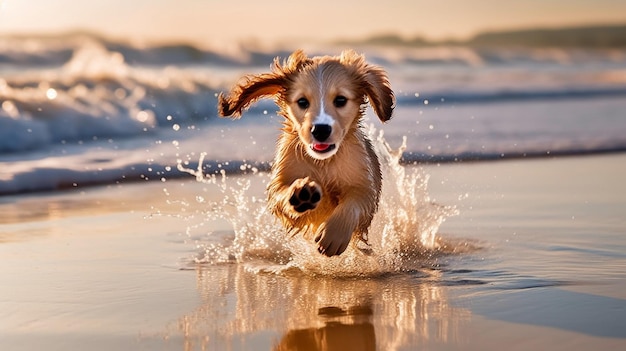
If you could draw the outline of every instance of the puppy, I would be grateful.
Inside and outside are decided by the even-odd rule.
[[[222,93],[218,97],[219,116],[237,118],[252,103],[261,98],[272,97],[280,109],[278,113],[285,118],[272,167],[272,178],[268,186],[268,207],[290,233],[314,234],[319,252],[327,256],[339,255],[344,252],[353,236],[367,243],[367,232],[378,205],[382,182],[380,164],[361,122],[368,100],[381,121],[386,123],[391,117],[396,101],[385,70],[367,63],[363,56],[352,51],[345,51],[338,57],[325,56],[308,58],[303,51],[297,50],[282,63],[276,57],[271,73],[245,76],[225,97]]]

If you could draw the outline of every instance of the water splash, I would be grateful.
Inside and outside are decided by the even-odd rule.
[[[400,165],[400,159],[406,147],[406,137],[399,149],[393,149],[385,140],[381,131],[376,137],[376,130],[370,126],[368,130],[381,163],[383,175],[383,185],[379,209],[373,220],[369,231],[367,244],[355,240],[342,255],[329,258],[318,253],[316,245],[300,236],[289,237],[286,231],[267,209],[265,199],[253,196],[250,190],[252,182],[260,181],[264,184],[269,181],[269,174],[259,173],[253,168],[249,169],[256,176],[239,178],[232,182],[223,170],[217,174],[206,175],[201,171],[205,155],[201,155],[197,169],[189,169],[179,162],[178,169],[194,175],[197,181],[216,187],[223,195],[220,201],[209,202],[206,214],[207,220],[226,220],[232,225],[233,233],[212,233],[213,238],[207,243],[199,244],[201,252],[193,263],[212,264],[231,262],[244,263],[251,270],[259,272],[270,272],[285,273],[291,271],[298,271],[314,275],[349,276],[370,276],[402,271],[416,271],[424,267],[425,261],[441,253],[444,249],[436,235],[441,224],[449,217],[458,213],[454,207],[440,205],[431,201],[427,189],[429,176],[419,167]]]

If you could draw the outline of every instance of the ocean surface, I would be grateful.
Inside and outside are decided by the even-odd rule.
[[[281,120],[271,100],[264,100],[253,106],[239,121],[221,120],[216,116],[216,95],[229,88],[244,74],[268,71],[274,56],[287,57],[293,48],[265,49],[240,47],[224,52],[182,44],[154,46],[113,41],[89,34],[69,34],[61,36],[0,37],[0,195],[139,180],[161,180],[189,176],[181,168],[196,169],[202,156],[204,172],[240,173],[269,168]],[[393,147],[398,147],[407,139],[402,162],[453,162],[620,152],[626,151],[626,49],[533,49],[446,47],[416,48],[384,47],[356,47],[369,61],[386,69],[397,97],[397,105],[393,119],[383,127],[369,110],[364,123],[370,125]],[[309,55],[338,54],[345,48],[331,45],[305,47]]]

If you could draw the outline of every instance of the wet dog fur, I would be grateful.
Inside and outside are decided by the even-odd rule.
[[[386,74],[382,68],[367,63],[363,56],[353,51],[345,51],[339,56],[307,57],[303,50],[293,52],[282,64],[276,57],[271,72],[243,77],[226,96],[221,93],[218,97],[218,112],[221,117],[239,118],[243,111],[258,99],[272,97],[280,109],[278,113],[285,118],[272,167],[272,178],[268,186],[268,207],[290,233],[313,233],[320,253],[331,256],[343,253],[353,237],[366,242],[368,229],[377,210],[382,183],[380,163],[361,124],[365,109],[368,102],[383,123],[391,118],[395,102],[395,98]]]

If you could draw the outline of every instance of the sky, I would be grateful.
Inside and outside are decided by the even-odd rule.
[[[464,39],[484,30],[516,29],[531,27],[553,27],[592,24],[626,24],[626,0],[525,0],[521,1],[491,0],[312,0],[305,1],[283,0],[0,0],[0,35],[15,33],[51,33],[81,29],[102,33],[110,37],[163,42],[183,41],[201,44],[219,44],[243,41],[265,43],[299,40],[320,41],[363,38],[377,34],[397,34],[406,37],[422,36],[428,39]]]

